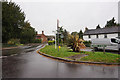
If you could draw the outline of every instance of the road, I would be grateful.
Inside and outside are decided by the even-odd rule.
[[[118,66],[113,66],[97,65],[81,64],[74,64],[62,62],[58,61],[45,57],[41,55],[36,52],[40,47],[40,46],[32,48],[23,47],[19,53],[19,54],[6,57],[5,56],[2,60],[2,77],[5,78],[118,78]],[[8,53],[10,52],[9,50]],[[7,52],[6,50],[5,52]],[[4,51],[3,52],[4,54]]]

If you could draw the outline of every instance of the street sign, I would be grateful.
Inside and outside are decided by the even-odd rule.
[[[60,37],[63,38],[64,38],[63,34],[62,33]]]

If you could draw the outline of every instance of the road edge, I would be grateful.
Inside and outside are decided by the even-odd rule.
[[[63,61],[67,62],[78,63],[82,63],[95,64],[108,65],[116,65],[120,66],[120,63],[111,63],[99,62],[94,62],[86,61],[82,61],[70,60],[58,57],[55,57],[42,52],[40,52],[40,49],[44,48],[46,46],[44,46],[38,50],[37,49],[37,53],[39,53],[39,54],[44,56],[47,57],[54,59]]]

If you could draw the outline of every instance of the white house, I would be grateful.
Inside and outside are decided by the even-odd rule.
[[[101,38],[113,38],[114,36],[114,38],[117,37],[118,37],[118,33],[120,33],[120,29],[119,31],[120,27],[114,26],[112,27],[108,27],[96,29],[89,29],[84,32],[83,39],[87,41],[92,40],[90,39]]]

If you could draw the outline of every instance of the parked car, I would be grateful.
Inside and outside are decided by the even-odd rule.
[[[105,47],[105,50],[111,50],[120,51],[120,39],[118,38],[105,38],[101,39],[92,39],[91,42],[92,42],[91,47],[95,49],[93,50],[104,49]]]

